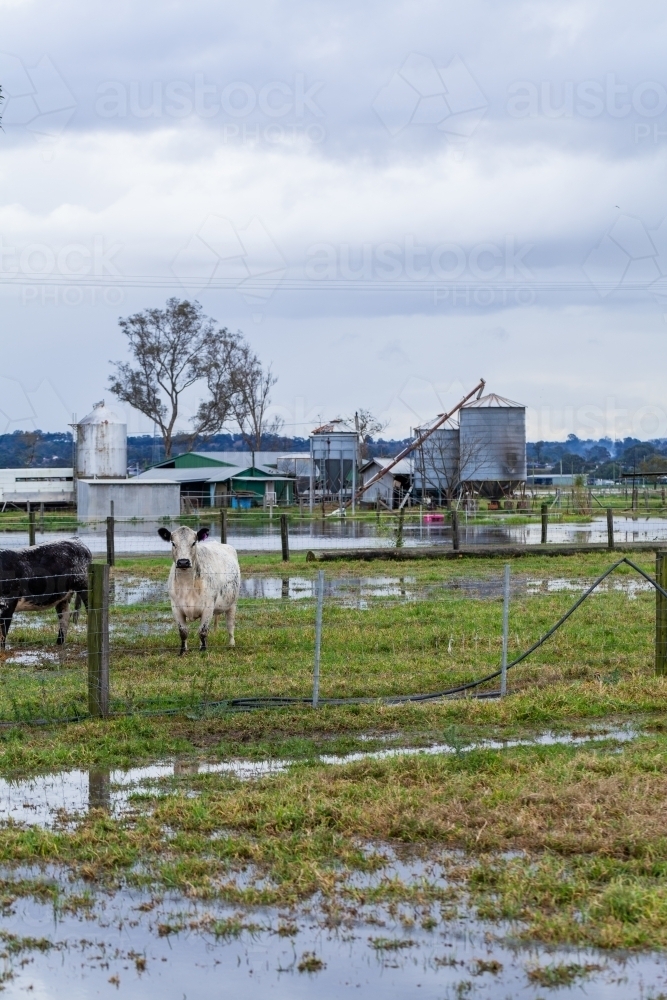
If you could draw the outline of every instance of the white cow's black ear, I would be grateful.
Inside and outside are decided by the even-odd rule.
[[[197,540],[202,541],[209,537],[209,528],[200,528],[197,533]]]
[[[158,529],[158,534],[164,541],[169,542],[171,541],[171,533],[167,528],[162,527]]]

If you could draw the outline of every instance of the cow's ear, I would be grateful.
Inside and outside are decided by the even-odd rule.
[[[197,540],[202,541],[209,537],[209,528],[200,528],[197,533]]]
[[[167,528],[162,527],[158,529],[159,536],[166,542],[171,542],[171,533]]]

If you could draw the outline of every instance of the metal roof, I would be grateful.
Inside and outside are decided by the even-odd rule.
[[[394,465],[390,471],[393,476],[409,476],[414,472],[412,461],[408,458],[404,458]],[[390,457],[374,457],[366,462],[362,467],[362,472],[366,471],[371,465],[375,464],[380,468],[385,468],[394,460]]]
[[[465,404],[462,409],[497,407],[525,409],[524,405],[501,396],[491,393]]]

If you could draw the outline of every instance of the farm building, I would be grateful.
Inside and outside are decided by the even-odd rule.
[[[215,507],[248,508],[252,506],[291,503],[294,498],[295,477],[289,474],[279,473],[276,467],[255,464],[237,466],[220,459],[218,452],[189,452],[166,460],[132,480],[141,481],[145,479],[163,479],[179,483],[182,505],[196,507]]]
[[[360,444],[358,430],[340,419],[336,419],[315,429],[310,436],[310,452],[311,462],[309,492],[311,511],[316,500],[325,499],[346,500],[351,499],[353,508],[357,489],[360,461]]]
[[[180,487],[177,482],[159,478],[150,478],[142,479],[136,478],[77,480],[77,515],[82,519],[107,517],[110,513],[112,501],[114,516],[118,518],[147,517],[152,518],[175,516],[181,513]]]
[[[74,471],[72,467],[38,469],[32,468],[0,469],[0,502],[3,510],[8,506],[24,507],[29,503],[34,506],[42,504],[57,505],[72,504],[74,500]]]
[[[399,504],[413,483],[413,462],[411,458],[404,458],[364,492],[362,499],[364,503],[375,505],[378,500],[387,508],[392,509]],[[363,464],[360,471],[362,483],[365,484],[391,463],[392,458],[376,457],[369,460]]]

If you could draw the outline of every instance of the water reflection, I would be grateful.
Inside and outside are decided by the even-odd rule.
[[[90,769],[88,777],[88,806],[89,810],[103,810],[109,813],[111,805],[111,772],[107,769]]]

